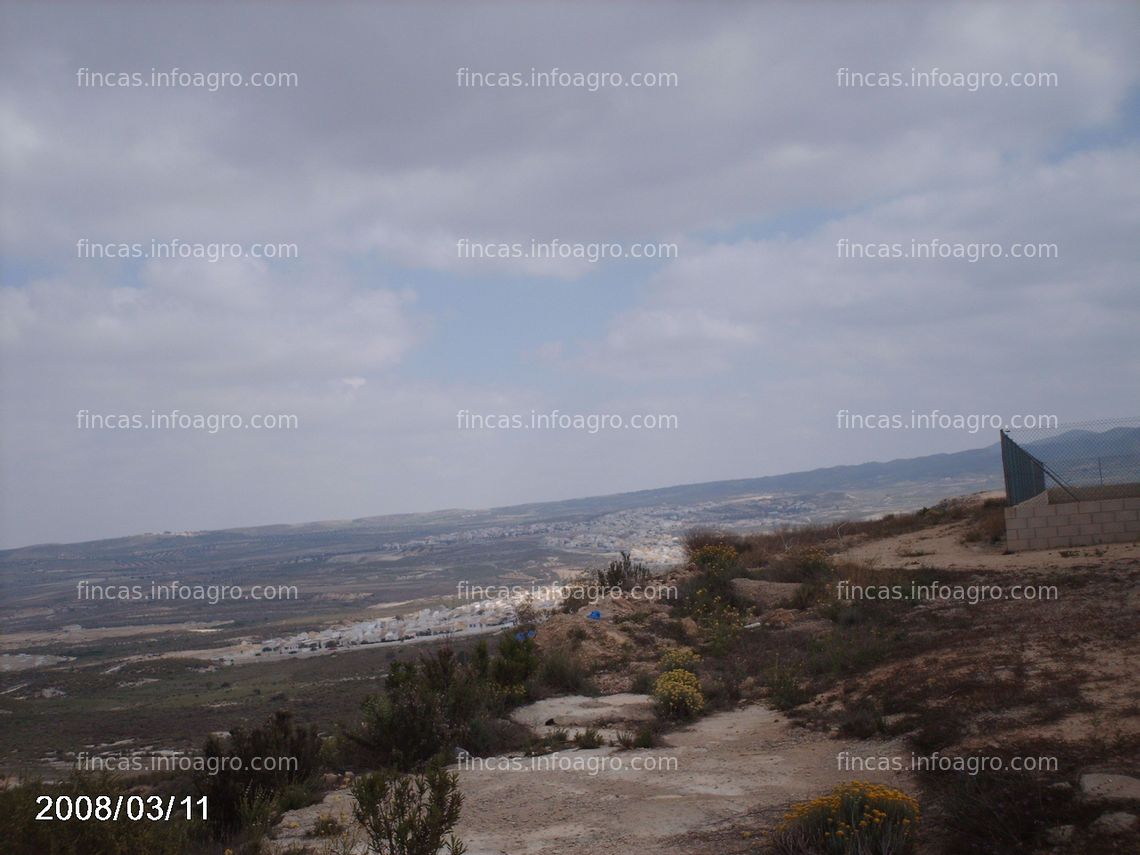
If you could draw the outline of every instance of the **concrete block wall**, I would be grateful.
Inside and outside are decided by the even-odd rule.
[[[1014,551],[1050,549],[1140,540],[1140,496],[1050,504],[1046,492],[1005,510],[1008,550]]]

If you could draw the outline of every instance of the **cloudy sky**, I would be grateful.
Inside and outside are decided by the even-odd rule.
[[[645,4],[571,4],[5,4],[0,24],[0,251],[0,546],[87,539],[148,531],[218,528],[573,497],[979,447],[997,440],[995,431],[842,429],[836,413],[1058,414],[1062,421],[1135,414],[1140,396],[1140,73],[1137,4]],[[674,430],[462,430],[456,413],[517,414],[674,415]],[[100,429],[81,425],[80,414],[295,414],[295,430]],[[465,258],[458,244],[470,243],[674,245],[673,259]],[[185,244],[295,244],[297,258],[87,258],[78,246],[175,241]],[[294,74],[294,86],[98,86],[91,75],[180,71]],[[1042,258],[855,258],[839,247],[935,241],[951,247],[1046,245]],[[465,72],[531,74],[530,70],[666,76],[662,86],[476,86]],[[859,87],[856,76],[933,71],[936,85]],[[1041,85],[1006,85],[1019,73]]]

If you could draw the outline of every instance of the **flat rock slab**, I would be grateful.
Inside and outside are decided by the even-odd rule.
[[[654,716],[652,701],[648,695],[627,693],[598,697],[574,695],[543,700],[519,708],[512,713],[512,718],[516,721],[540,730],[549,721],[553,719],[556,727],[585,727],[614,722],[639,722],[652,720]]]
[[[847,750],[859,756],[908,756],[910,750],[900,743],[842,741],[792,727],[781,714],[757,705],[711,715],[667,735],[665,745],[654,749],[618,751],[611,747],[553,755],[458,770],[465,803],[457,833],[469,846],[469,855],[619,855],[668,852],[672,855],[708,855],[713,850],[700,841],[685,841],[692,833],[740,821],[759,808],[777,816],[793,802],[822,795],[837,785],[855,778],[882,782],[914,792],[913,780],[905,773],[863,770],[857,773],[837,767],[837,753]]]
[[[1137,816],[1124,812],[1105,813],[1093,823],[1092,828],[1096,831],[1106,834],[1125,834],[1134,830],[1137,825]]]
[[[1092,773],[1081,776],[1080,781],[1080,789],[1083,796],[1087,799],[1095,801],[1140,800],[1140,779],[1124,775],[1103,773]]]

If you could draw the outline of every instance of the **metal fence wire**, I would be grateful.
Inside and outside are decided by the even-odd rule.
[[[1001,434],[1001,445],[1007,497],[1012,506],[1048,490],[1050,502],[1059,502],[1140,496],[1140,417],[1133,417],[1061,424],[1051,428],[1004,429]]]

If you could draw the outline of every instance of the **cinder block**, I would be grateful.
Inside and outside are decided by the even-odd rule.
[[[1082,527],[1074,525],[1064,525],[1058,526],[1057,531],[1058,535],[1067,537],[1082,534]]]
[[[1094,536],[1103,533],[1103,524],[1095,523],[1090,523],[1079,526],[1079,534],[1082,536]]]
[[[1128,510],[1119,510],[1114,513],[1114,521],[1126,523],[1140,521],[1140,511]]]
[[[1080,525],[1094,522],[1092,513],[1079,513],[1070,517],[1068,521],[1072,524]]]
[[[1095,523],[1110,523],[1115,521],[1113,512],[1109,511],[1101,511],[1092,514],[1092,521]]]
[[[1136,510],[1140,511],[1140,497],[1127,497],[1123,499],[1123,508],[1126,510]]]
[[[1107,511],[1119,511],[1124,509],[1124,499],[1113,499],[1111,500],[1104,500],[1101,502],[1102,510]]]
[[[1126,530],[1124,524],[1119,522],[1109,522],[1102,524],[1102,531],[1105,535],[1124,534]]]

